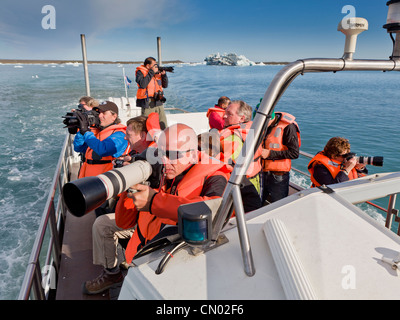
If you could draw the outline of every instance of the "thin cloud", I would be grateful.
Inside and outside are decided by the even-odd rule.
[[[17,57],[22,54],[34,56],[49,55],[53,52],[62,52],[62,47],[67,52],[71,52],[71,47],[75,47],[78,43],[77,38],[83,33],[95,42],[97,38],[110,33],[117,29],[127,28],[134,30],[139,28],[158,29],[181,22],[188,18],[185,14],[185,3],[181,0],[159,0],[151,5],[146,1],[134,0],[89,0],[83,1],[37,0],[33,1],[29,0],[2,0],[2,9],[0,13],[0,45],[7,47],[7,51],[14,51]],[[53,5],[56,12],[56,30],[46,30],[42,28],[41,24],[45,14],[41,13],[44,5]]]

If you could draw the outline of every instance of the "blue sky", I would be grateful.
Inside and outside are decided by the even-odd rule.
[[[201,62],[207,55],[218,52],[243,54],[252,61],[292,61],[300,58],[319,57],[342,57],[345,36],[337,31],[337,25],[347,13],[342,13],[342,8],[348,4],[355,8],[356,16],[366,18],[369,23],[369,30],[359,36],[355,58],[386,59],[391,54],[392,44],[388,34],[382,27],[386,22],[387,12],[386,0],[249,0],[245,1],[223,0],[107,0],[2,0],[0,15],[0,59],[81,59],[80,34],[86,34],[88,60],[106,60],[141,61],[148,56],[156,56],[156,39],[159,35],[162,40],[162,60],[179,59],[186,62]],[[46,5],[52,5],[55,10],[55,29],[43,29],[42,22],[48,12],[42,13],[42,8]]]

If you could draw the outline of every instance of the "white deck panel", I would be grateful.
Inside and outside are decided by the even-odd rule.
[[[283,222],[312,287],[318,299],[400,299],[400,273],[381,261],[382,256],[392,259],[396,257],[400,250],[400,239],[388,230],[383,231],[377,223],[356,207],[352,209],[335,200],[330,195],[314,191],[301,198],[296,194],[282,200],[278,208],[278,203],[270,206],[271,212],[251,218],[247,223],[256,271],[254,277],[247,277],[244,272],[238,236],[236,228],[226,231],[229,243],[196,257],[190,255],[184,250],[176,253],[161,275],[155,275],[158,261],[130,269],[121,292],[120,299],[136,298],[145,299],[286,299],[285,294],[263,230],[266,219],[277,218]],[[269,210],[267,206],[253,213]]]

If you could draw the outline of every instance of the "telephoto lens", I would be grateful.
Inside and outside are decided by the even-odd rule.
[[[97,176],[87,177],[75,180],[64,185],[62,191],[64,201],[69,211],[75,216],[80,217],[97,208],[107,200],[118,195],[120,193],[127,190],[131,186],[145,181],[152,175],[152,167],[149,162],[143,160],[139,160],[128,165],[108,171]]]
[[[358,156],[357,159],[358,163],[368,165],[379,166],[383,166],[383,157],[381,156]]]

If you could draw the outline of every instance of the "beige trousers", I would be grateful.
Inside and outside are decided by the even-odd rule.
[[[134,228],[130,229],[122,229],[117,226],[115,222],[115,216],[114,212],[109,214],[101,215],[95,221],[92,228],[93,254],[93,263],[97,265],[101,265],[106,268],[113,268],[124,260],[123,254],[118,249],[118,239],[130,239],[134,231]]]

